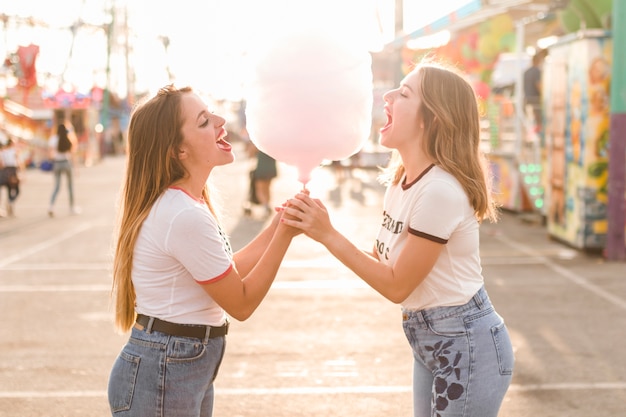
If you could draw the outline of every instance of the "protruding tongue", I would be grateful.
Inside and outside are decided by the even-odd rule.
[[[226,141],[222,139],[220,139],[217,143],[218,148],[219,148],[225,151],[231,151],[232,149],[232,148],[231,144]]]

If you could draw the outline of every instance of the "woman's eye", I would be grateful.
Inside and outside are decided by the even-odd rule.
[[[199,126],[203,128],[208,126],[209,122],[209,119],[208,118]]]

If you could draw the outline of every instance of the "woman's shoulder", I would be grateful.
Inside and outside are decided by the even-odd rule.
[[[426,193],[432,196],[445,197],[449,201],[460,201],[466,199],[464,190],[461,184],[455,176],[443,169],[437,166],[435,166],[430,173],[424,180],[422,192]]]
[[[183,240],[195,239],[201,236],[207,237],[219,235],[219,225],[217,221],[206,206],[187,197],[183,194],[176,195],[175,191],[171,192],[167,190],[168,198],[162,201],[167,207],[159,211],[155,218],[156,221],[168,225],[168,233],[170,237]]]
[[[164,191],[155,204],[154,210],[157,215],[161,216],[165,219],[171,219],[176,218],[179,220],[192,222],[197,221],[207,221],[211,223],[216,222],[208,209],[207,205],[191,197],[182,190],[174,188],[169,188]]]
[[[460,186],[460,182],[458,180],[454,175],[447,171],[443,168],[439,166],[435,165],[432,170],[432,176],[434,180],[442,181]]]

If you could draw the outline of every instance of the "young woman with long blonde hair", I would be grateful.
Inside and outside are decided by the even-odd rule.
[[[384,177],[387,186],[378,234],[371,251],[361,251],[332,226],[326,208],[321,202],[302,193],[291,200],[286,212],[298,218],[281,220],[320,242],[339,260],[384,297],[401,306],[403,328],[414,355],[414,417],[451,416],[496,417],[501,403],[511,381],[514,360],[511,342],[505,324],[492,305],[485,289],[479,254],[479,224],[484,219],[496,220],[496,208],[491,198],[487,166],[480,150],[479,115],[475,93],[469,83],[454,70],[432,62],[422,62],[406,76],[399,87],[384,94],[387,123],[380,131],[380,143],[395,152]]]

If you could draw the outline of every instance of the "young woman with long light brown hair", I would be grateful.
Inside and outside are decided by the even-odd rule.
[[[213,168],[234,162],[231,145],[226,141],[225,119],[209,111],[202,99],[189,88],[168,87],[160,89],[157,95],[136,108],[131,117],[128,135],[127,165],[122,193],[113,270],[113,289],[117,327],[122,331],[131,331],[129,339],[114,364],[110,375],[108,395],[112,415],[118,416],[170,415],[211,417],[213,406],[213,383],[223,356],[228,325],[227,315],[243,321],[253,313],[268,292],[292,238],[299,232],[279,223],[280,210],[267,228],[242,249],[234,253],[218,219],[207,183]]]

